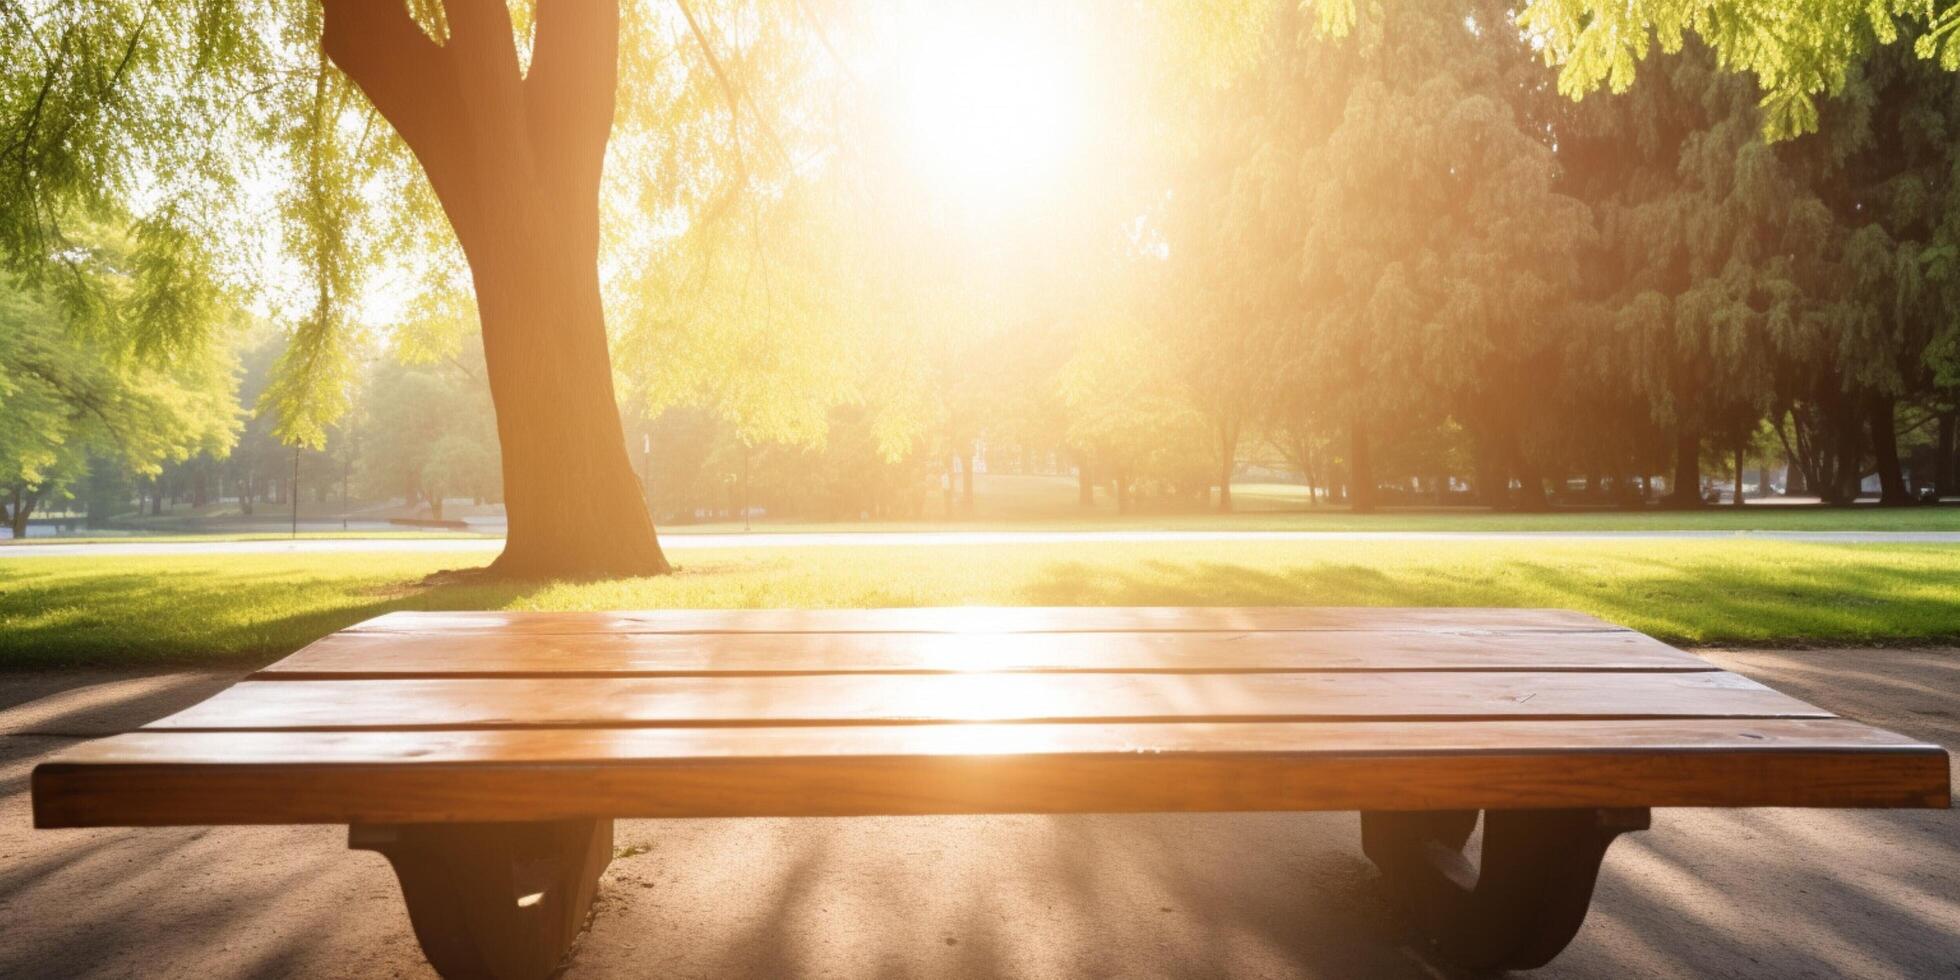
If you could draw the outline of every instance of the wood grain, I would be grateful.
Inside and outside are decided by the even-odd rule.
[[[1816,719],[1736,719],[1444,721],[1118,723],[1102,725],[1017,723],[700,728],[471,729],[448,731],[317,732],[303,731],[196,732],[144,730],[82,743],[63,754],[76,763],[270,765],[286,763],[339,764],[597,763],[780,757],[816,760],[842,756],[1265,753],[1290,754],[1430,751],[1440,755],[1498,750],[1521,753],[1609,752],[1625,749],[1668,751],[1927,751],[1934,746],[1843,718]]]
[[[1302,674],[1048,674],[838,675],[533,679],[452,679],[245,681],[197,705],[145,727],[160,730],[292,730],[803,724],[924,723],[955,721],[1153,721],[1460,718],[1829,717],[1823,711],[1734,674],[1724,673],[1502,673],[1413,672]]]
[[[136,733],[97,743],[35,770],[36,826],[543,820],[582,816],[663,817],[1368,809],[1399,810],[1606,806],[1946,806],[1948,761],[1941,750],[1844,721],[1558,723],[1342,723],[1278,725],[986,726],[418,733]]]
[[[1000,634],[900,633],[830,634],[818,633],[617,633],[522,635],[441,631],[410,633],[351,631],[331,635],[258,672],[258,679],[316,679],[368,677],[540,675],[567,676],[808,673],[902,673],[1000,671],[1073,672],[1212,672],[1467,670],[1596,671],[1711,671],[1719,669],[1702,659],[1633,631],[1465,633],[1330,630],[1248,632]]]
[[[396,611],[348,627],[352,632],[485,632],[527,636],[602,633],[730,633],[753,632],[810,633],[938,632],[943,633],[1114,632],[1210,632],[1236,630],[1412,630],[1472,634],[1494,631],[1617,631],[1625,629],[1586,614],[1567,610],[1500,608],[1296,607],[921,607],[870,609],[762,610],[758,609],[591,612],[458,612]]]
[[[73,747],[33,772],[37,825],[560,820],[577,817],[1341,809],[1390,810],[1699,805],[1946,806],[1949,762],[1943,750],[1845,720],[1593,616],[1552,610],[1019,608],[607,613],[392,613],[323,640],[211,699],[132,734]]]

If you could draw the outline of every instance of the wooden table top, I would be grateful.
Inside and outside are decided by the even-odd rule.
[[[34,771],[37,826],[485,821],[616,817],[1646,806],[1947,806],[1948,760],[1944,750],[1833,715],[1635,632],[1572,611],[1501,609],[1093,607],[579,613],[393,612],[324,638],[209,700],[129,734],[77,745]]]

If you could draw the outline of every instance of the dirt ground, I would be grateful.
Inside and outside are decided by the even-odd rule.
[[[1426,955],[1379,896],[1351,814],[621,821],[592,929],[570,959],[565,977],[1125,977],[1435,977],[1455,974]],[[34,764],[73,741],[121,731],[199,700],[233,680],[232,674],[64,673],[0,676],[0,977],[428,977],[383,858],[346,849],[342,827],[31,831],[27,777]],[[1960,977],[1960,812],[1658,810],[1652,831],[1622,837],[1609,853],[1589,920],[1572,946],[1539,977]],[[1960,748],[1960,649],[1709,652],[1709,659],[1830,709],[1946,746]]]

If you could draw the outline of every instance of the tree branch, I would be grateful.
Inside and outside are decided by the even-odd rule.
[[[322,47],[331,62],[349,76],[424,162],[428,162],[424,154],[446,141],[445,122],[458,110],[456,90],[443,71],[444,50],[420,30],[401,0],[323,0]]]
[[[449,42],[444,46],[460,97],[457,111],[466,122],[470,152],[481,159],[528,151],[522,119],[523,91],[518,65],[513,26],[505,0],[443,0],[449,26]],[[555,0],[559,3],[588,3],[592,0]]]
[[[798,12],[809,25],[830,57],[852,85],[861,87],[862,83],[848,62],[834,45],[822,21],[811,9],[805,0],[793,0]]]
[[[740,146],[739,125],[743,95],[725,70],[691,8],[689,0],[676,0],[692,35],[723,91],[731,113],[731,127],[735,132],[738,151]],[[754,115],[758,127],[782,162],[789,163],[791,159],[782,143],[761,113],[757,110]],[[749,105],[754,109],[752,98]]]
[[[618,75],[620,13],[617,0],[545,0],[538,5],[531,66],[523,87],[528,133],[539,167],[552,178],[555,186],[584,193],[597,188],[615,116]]]
[[[462,242],[471,241],[476,204],[488,190],[479,185],[476,163],[510,152],[497,142],[511,113],[498,110],[495,87],[498,41],[490,23],[500,10],[504,27],[502,48],[508,52],[508,80],[513,87],[516,81],[514,44],[501,0],[449,0],[444,10],[450,38],[448,45],[437,45],[410,16],[403,0],[324,0],[323,51],[357,85],[413,151]]]
[[[495,66],[501,69],[506,67],[514,71],[516,67],[516,53],[513,26],[506,0],[442,0],[449,31],[448,47],[477,49],[489,58],[506,62]]]

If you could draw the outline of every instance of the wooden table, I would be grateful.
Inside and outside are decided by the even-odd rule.
[[[1446,955],[1471,966],[1531,967],[1549,961],[1579,929],[1602,856],[1617,833],[1645,828],[1651,806],[1947,807],[1949,762],[1942,749],[1837,717],[1642,635],[1575,612],[1507,609],[1170,608],[1010,608],[589,613],[391,613],[329,636],[198,705],[127,734],[75,746],[33,772],[37,827],[348,823],[351,847],[378,850],[395,865],[417,936],[444,976],[540,977],[549,974],[580,927],[611,849],[611,819],[636,817],[1319,810],[1361,810],[1362,845],[1390,888]],[[1485,830],[1476,866],[1464,852],[1481,811]]]

